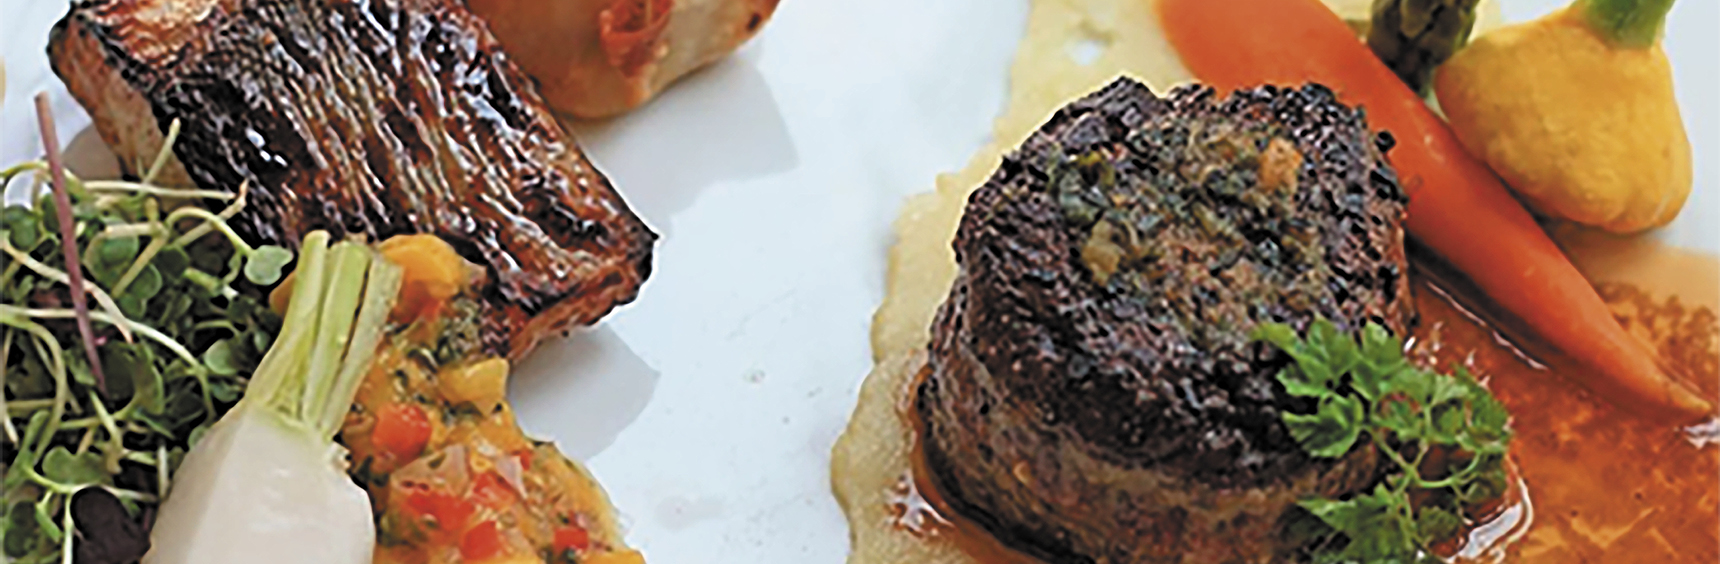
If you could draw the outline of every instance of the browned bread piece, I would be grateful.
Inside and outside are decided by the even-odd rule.
[[[1256,324],[1273,320],[1302,328],[1320,315],[1349,330],[1373,320],[1401,335],[1412,321],[1402,225],[1406,199],[1360,113],[1337,104],[1325,87],[1259,88],[1220,99],[1209,89],[1185,86],[1160,99],[1140,83],[1123,79],[1062,109],[1023,144],[969,200],[954,241],[959,273],[932,329],[927,378],[916,397],[928,466],[949,503],[1006,541],[1056,562],[1143,563],[1272,562],[1281,549],[1279,519],[1299,498],[1352,492],[1373,480],[1374,454],[1365,446],[1335,462],[1307,457],[1281,424],[1284,411],[1309,411],[1306,400],[1287,395],[1274,376],[1288,358],[1248,335]]]
[[[617,305],[632,301],[650,271],[653,234],[548,112],[529,79],[514,66],[481,21],[455,0],[79,0],[55,29],[48,51],[54,68],[124,163],[133,165],[154,154],[168,125],[177,119],[183,126],[166,179],[187,179],[206,189],[233,190],[249,185],[249,203],[231,223],[252,242],[295,244],[304,233],[321,228],[379,239],[402,233],[434,233],[485,269],[482,336],[486,352],[520,358],[545,335],[596,321]]]

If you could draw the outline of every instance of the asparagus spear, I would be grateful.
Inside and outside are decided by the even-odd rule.
[[[1476,20],[1479,0],[1373,0],[1372,24],[1367,36],[1367,43],[1377,56],[1414,91],[1424,95],[1435,69],[1468,41]]]

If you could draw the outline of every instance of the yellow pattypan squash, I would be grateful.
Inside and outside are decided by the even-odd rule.
[[[1479,37],[1454,55],[1437,71],[1433,88],[1453,130],[1467,149],[1490,165],[1529,205],[1544,214],[1624,234],[1668,224],[1681,210],[1693,184],[1691,149],[1674,95],[1670,65],[1659,43],[1659,33],[1672,0],[1580,0],[1561,11]]]

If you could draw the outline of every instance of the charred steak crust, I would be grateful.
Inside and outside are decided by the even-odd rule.
[[[455,0],[212,0],[201,2],[209,12],[161,29],[137,14],[154,0],[81,0],[54,33],[86,34],[103,47],[105,59],[148,103],[163,132],[177,118],[183,127],[174,152],[196,184],[214,190],[249,186],[248,206],[230,223],[249,240],[295,245],[303,234],[319,229],[384,238],[405,232],[441,235],[469,260],[485,267],[483,336],[485,352],[518,358],[546,333],[596,321],[614,307],[631,301],[651,269],[652,233],[564,131],[482,22]]]
[[[1406,198],[1383,155],[1391,140],[1370,133],[1361,112],[1343,107],[1324,86],[1257,88],[1221,99],[1206,87],[1182,87],[1161,100],[1139,82],[1123,78],[1059,111],[1018,149],[970,199],[953,243],[960,272],[934,322],[927,372],[914,404],[922,424],[927,464],[950,503],[1009,542],[1058,562],[1249,562],[1269,559],[1277,550],[1277,518],[1300,496],[1351,492],[1372,481],[1373,453],[1360,450],[1335,463],[1307,458],[1280,423],[1284,410],[1307,411],[1313,407],[1286,394],[1273,377],[1288,358],[1248,337],[1253,325],[1270,319],[1302,328],[1319,315],[1348,330],[1373,320],[1401,335],[1413,321],[1401,224]]]

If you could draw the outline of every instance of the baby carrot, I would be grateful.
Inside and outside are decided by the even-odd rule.
[[[1320,83],[1332,89],[1344,103],[1364,108],[1372,126],[1390,132],[1398,142],[1389,155],[1410,198],[1406,229],[1474,281],[1483,292],[1562,352],[1593,369],[1584,373],[1583,383],[1601,397],[1650,416],[1686,422],[1709,415],[1712,405],[1689,388],[1669,378],[1658,366],[1652,353],[1622,329],[1594,289],[1491,171],[1466,152],[1441,119],[1430,111],[1353,33],[1345,23],[1317,0],[1156,0],[1165,33],[1193,75],[1223,92],[1264,84]]]

